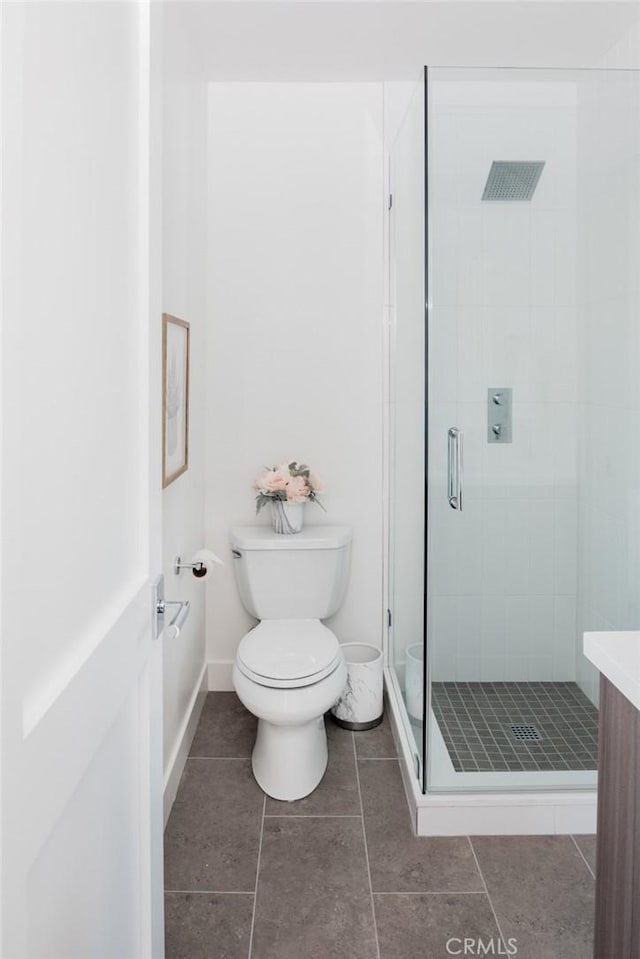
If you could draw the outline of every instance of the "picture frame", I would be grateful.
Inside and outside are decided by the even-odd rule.
[[[190,360],[190,324],[186,321],[163,312],[162,355],[162,488],[166,488],[188,469],[189,439],[189,382]]]

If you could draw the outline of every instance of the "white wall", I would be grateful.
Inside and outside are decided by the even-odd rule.
[[[191,600],[190,616],[177,640],[164,639],[164,746],[165,780],[174,772],[174,779],[179,772],[180,762],[174,767],[205,663],[205,583],[199,582],[186,570],[177,579],[172,570],[173,556],[180,555],[186,563],[204,541],[204,496],[205,378],[204,366],[206,322],[206,252],[207,138],[206,85],[175,69],[175,47],[182,40],[175,14],[168,13],[164,27],[163,209],[163,310],[191,323],[189,470],[163,491],[163,568],[167,599]]]
[[[493,76],[480,83],[434,81],[431,90],[429,197],[432,254],[430,276],[430,516],[430,627],[434,679],[483,680],[569,680],[575,677],[576,464],[575,159],[575,86],[571,83],[503,79]],[[546,165],[531,203],[481,203],[481,195],[493,159],[546,160]],[[487,389],[499,387],[513,388],[513,443],[501,445],[487,443]],[[456,425],[464,431],[464,512],[454,513],[446,500],[447,428]]]
[[[578,509],[580,531],[577,659],[579,684],[595,703],[598,698],[598,673],[582,655],[582,634],[584,630],[640,629],[640,375],[640,165],[640,76],[636,74],[606,72],[583,79],[579,87],[578,130],[579,158],[579,308],[583,323],[580,363],[580,427],[581,437]],[[607,59],[606,65],[614,68],[627,62],[624,44]]]
[[[616,42],[609,46],[606,53],[598,58],[597,67],[601,69],[634,70],[640,70],[640,10],[635,6],[635,16],[632,23],[627,27]]]
[[[212,84],[209,99],[209,308],[206,363],[207,471],[206,529],[209,545],[227,557],[229,528],[235,524],[268,523],[266,513],[256,520],[251,482],[264,464],[290,457],[308,462],[326,480],[325,513],[314,505],[307,506],[307,523],[352,525],[354,529],[351,580],[344,606],[330,624],[341,641],[381,642],[382,572],[382,314],[383,298],[381,84]],[[230,562],[208,591],[207,648],[210,661],[231,663],[240,638],[253,623],[239,603]],[[213,681],[228,685],[230,673],[226,667]]]

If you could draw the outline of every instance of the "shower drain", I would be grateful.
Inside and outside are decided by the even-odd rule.
[[[540,741],[542,737],[540,735],[538,730],[534,725],[524,724],[510,724],[509,728],[513,738],[519,741]]]

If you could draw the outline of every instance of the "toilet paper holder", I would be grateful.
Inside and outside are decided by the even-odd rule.
[[[172,568],[174,575],[179,576],[181,569],[190,569],[195,579],[207,579],[212,571],[215,564],[224,565],[224,563],[217,555],[207,548],[202,548],[195,552],[191,562],[183,563],[180,555],[176,555],[173,561]]]
[[[200,561],[196,563],[182,563],[181,556],[177,555],[174,559],[172,568],[175,575],[178,575],[182,569],[191,569],[195,578],[200,578],[206,574],[207,568],[204,562]]]

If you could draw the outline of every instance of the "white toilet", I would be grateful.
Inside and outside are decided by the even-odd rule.
[[[253,773],[260,787],[271,797],[282,800],[298,800],[314,790],[324,775],[328,756],[323,714],[338,701],[347,682],[347,669],[337,637],[320,621],[337,612],[346,593],[349,571],[352,530],[343,526],[312,526],[295,535],[276,534],[266,526],[232,528],[231,535],[236,580],[243,605],[260,623],[241,639],[233,668],[233,685],[243,705],[259,719],[257,737],[252,756]]]

